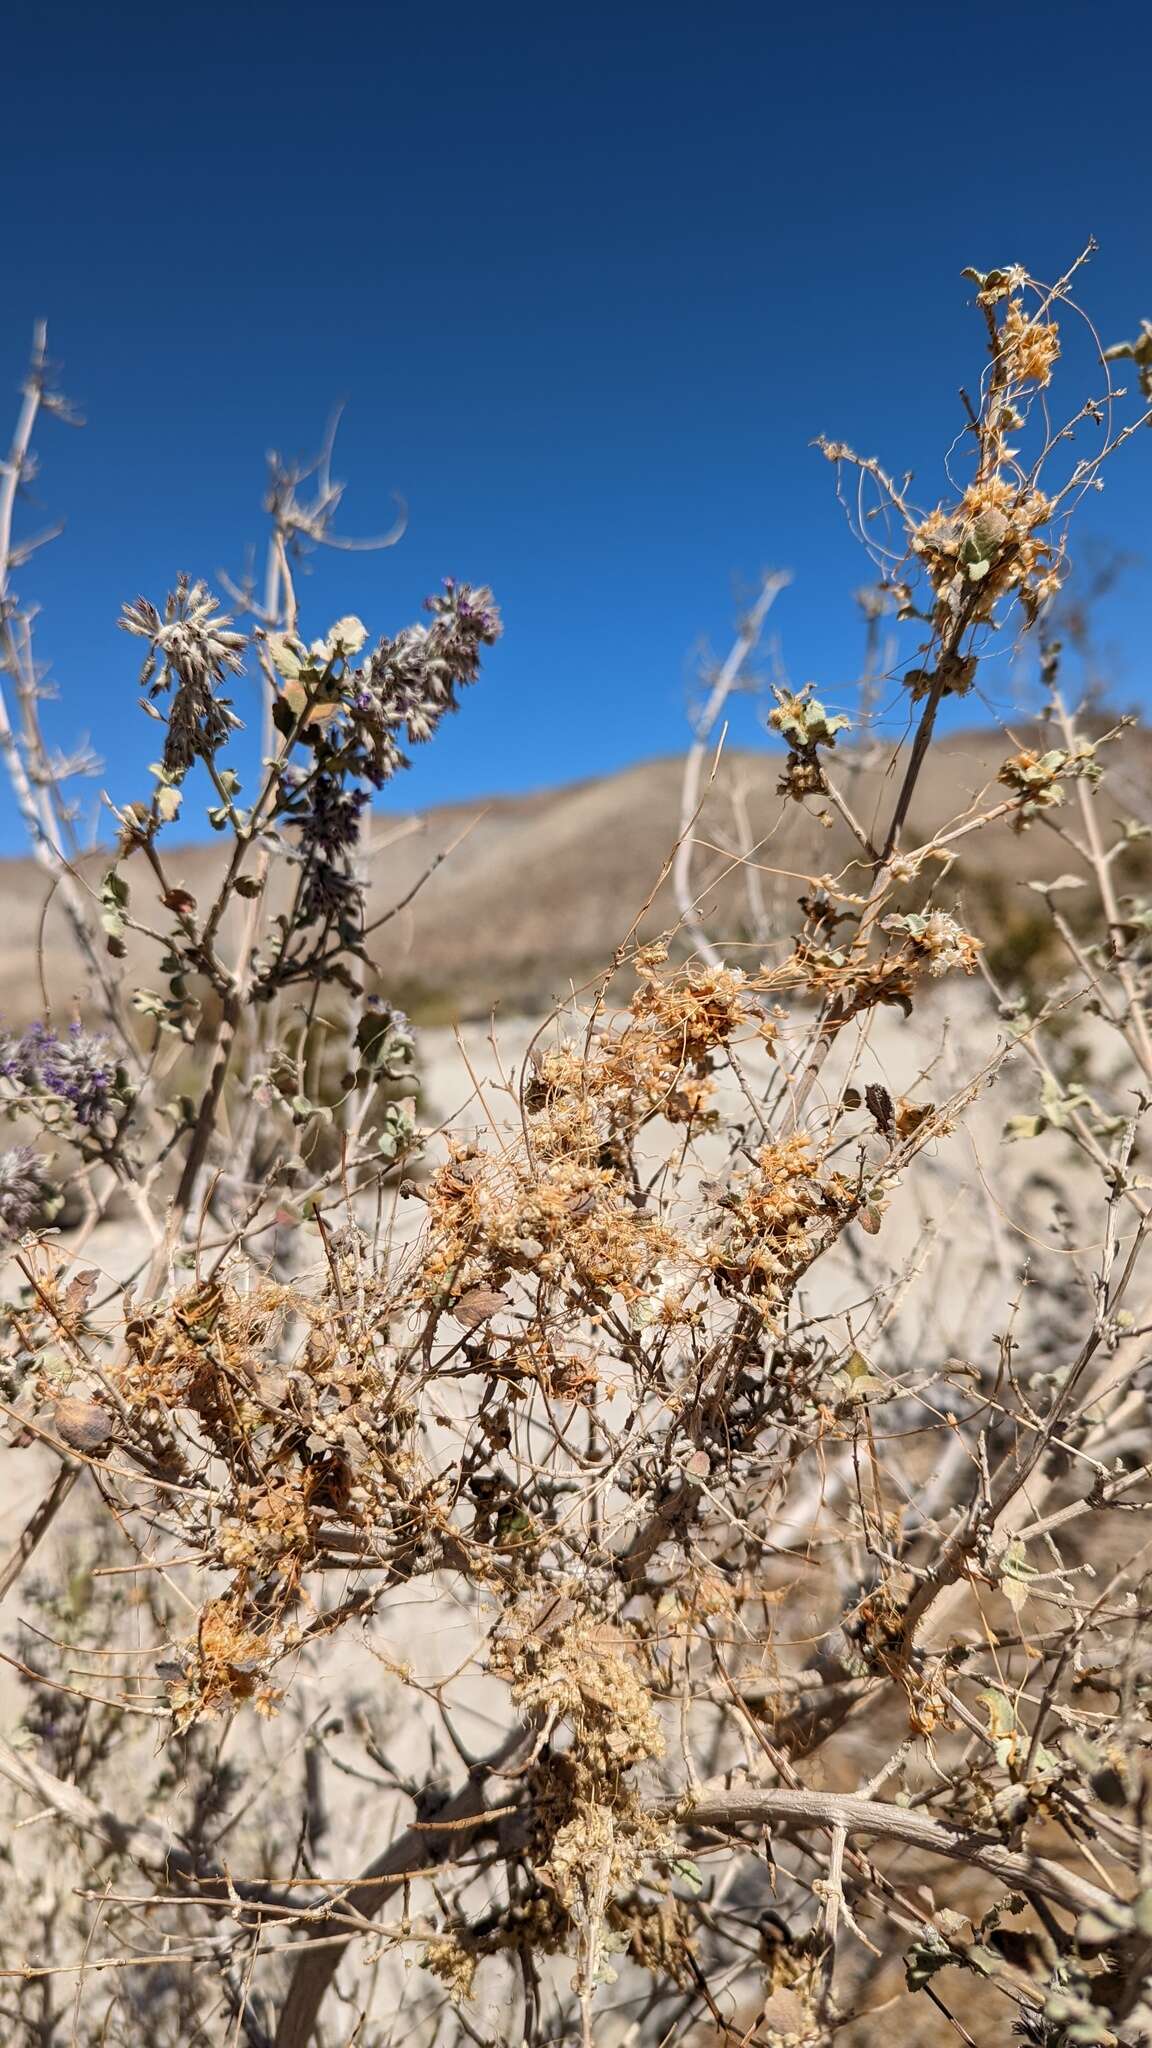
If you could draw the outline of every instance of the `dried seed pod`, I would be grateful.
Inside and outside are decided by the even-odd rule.
[[[114,1432],[111,1419],[105,1407],[96,1401],[75,1396],[65,1396],[56,1403],[54,1411],[54,1429],[59,1438],[71,1448],[86,1455],[96,1455],[112,1441]]]

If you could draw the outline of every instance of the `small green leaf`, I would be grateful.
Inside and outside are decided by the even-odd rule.
[[[991,1687],[980,1692],[979,1699],[987,1706],[989,1722],[989,1734],[995,1738],[1004,1738],[1014,1734],[1016,1727],[1016,1716],[1013,1704],[1004,1693]]]
[[[1016,1142],[1036,1138],[1049,1128],[1049,1120],[1041,1115],[1018,1115],[1008,1119],[1004,1126],[1002,1135],[1007,1142]]]
[[[1028,1597],[1030,1581],[1036,1576],[1034,1567],[1029,1564],[1024,1543],[1018,1537],[1008,1545],[1000,1561],[1001,1579],[1001,1589],[1015,1613],[1019,1614]]]
[[[298,645],[287,635],[269,635],[266,644],[271,662],[276,671],[285,681],[292,682],[299,678],[303,665],[303,657]]]
[[[1086,879],[1075,874],[1067,873],[1060,875],[1051,882],[1031,881],[1027,885],[1032,891],[1047,897],[1056,893],[1087,886]]]
[[[114,869],[107,872],[101,886],[101,905],[100,922],[106,934],[107,951],[114,958],[124,958],[127,951],[123,936],[125,927],[122,913],[129,900],[129,886]]]

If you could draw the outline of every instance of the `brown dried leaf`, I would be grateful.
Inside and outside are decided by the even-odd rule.
[[[468,1289],[453,1302],[449,1311],[454,1320],[470,1329],[477,1329],[508,1305],[510,1297],[506,1292],[481,1285]]]
[[[86,1455],[94,1455],[110,1443],[114,1434],[110,1416],[106,1409],[97,1402],[74,1396],[66,1396],[57,1402],[54,1411],[54,1432],[71,1448]]]
[[[897,1134],[902,1140],[914,1135],[917,1129],[934,1113],[935,1105],[931,1103],[916,1104],[907,1098],[901,1097],[895,1106],[895,1125]]]
[[[95,1269],[86,1269],[74,1275],[65,1289],[60,1302],[62,1316],[67,1321],[79,1320],[85,1313],[97,1288],[100,1276]]]

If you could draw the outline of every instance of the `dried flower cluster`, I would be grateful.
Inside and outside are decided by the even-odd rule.
[[[145,597],[125,607],[121,622],[126,632],[148,641],[149,649],[141,674],[141,684],[148,692],[149,705],[171,691],[163,759],[164,771],[173,783],[182,779],[197,758],[212,759],[240,723],[220,689],[227,675],[241,673],[246,636],[233,630],[232,619],[216,610],[216,600],[205,584],[181,577],[166,601],[163,614]]]
[[[1101,456],[1080,460],[1060,482],[1046,481],[1058,451],[1084,420],[1098,426],[1104,417],[1101,401],[1092,397],[1061,431],[1053,431],[1039,394],[1046,392],[1062,351],[1056,310],[1069,304],[1074,268],[1052,288],[1041,287],[1021,267],[968,272],[986,325],[989,362],[980,381],[978,403],[966,399],[968,418],[963,438],[974,474],[952,499],[924,511],[874,460],[860,458],[841,442],[821,442],[829,461],[858,471],[861,493],[868,483],[877,493],[876,511],[895,523],[896,547],[875,552],[884,592],[891,594],[901,617],[924,621],[930,637],[903,677],[913,702],[965,695],[972,688],[984,642],[1020,609],[1031,627],[1062,588],[1063,527],[1071,506],[1095,475]],[[873,547],[867,528],[857,515],[860,538]]]
[[[48,1224],[63,1204],[60,1190],[48,1177],[43,1162],[31,1146],[19,1146],[0,1152],[0,1241],[17,1239]]]

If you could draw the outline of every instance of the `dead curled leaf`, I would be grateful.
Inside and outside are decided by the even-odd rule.
[[[880,1083],[869,1083],[865,1090],[865,1104],[875,1123],[878,1130],[884,1135],[891,1135],[893,1127],[893,1106],[892,1099],[887,1089]]]

